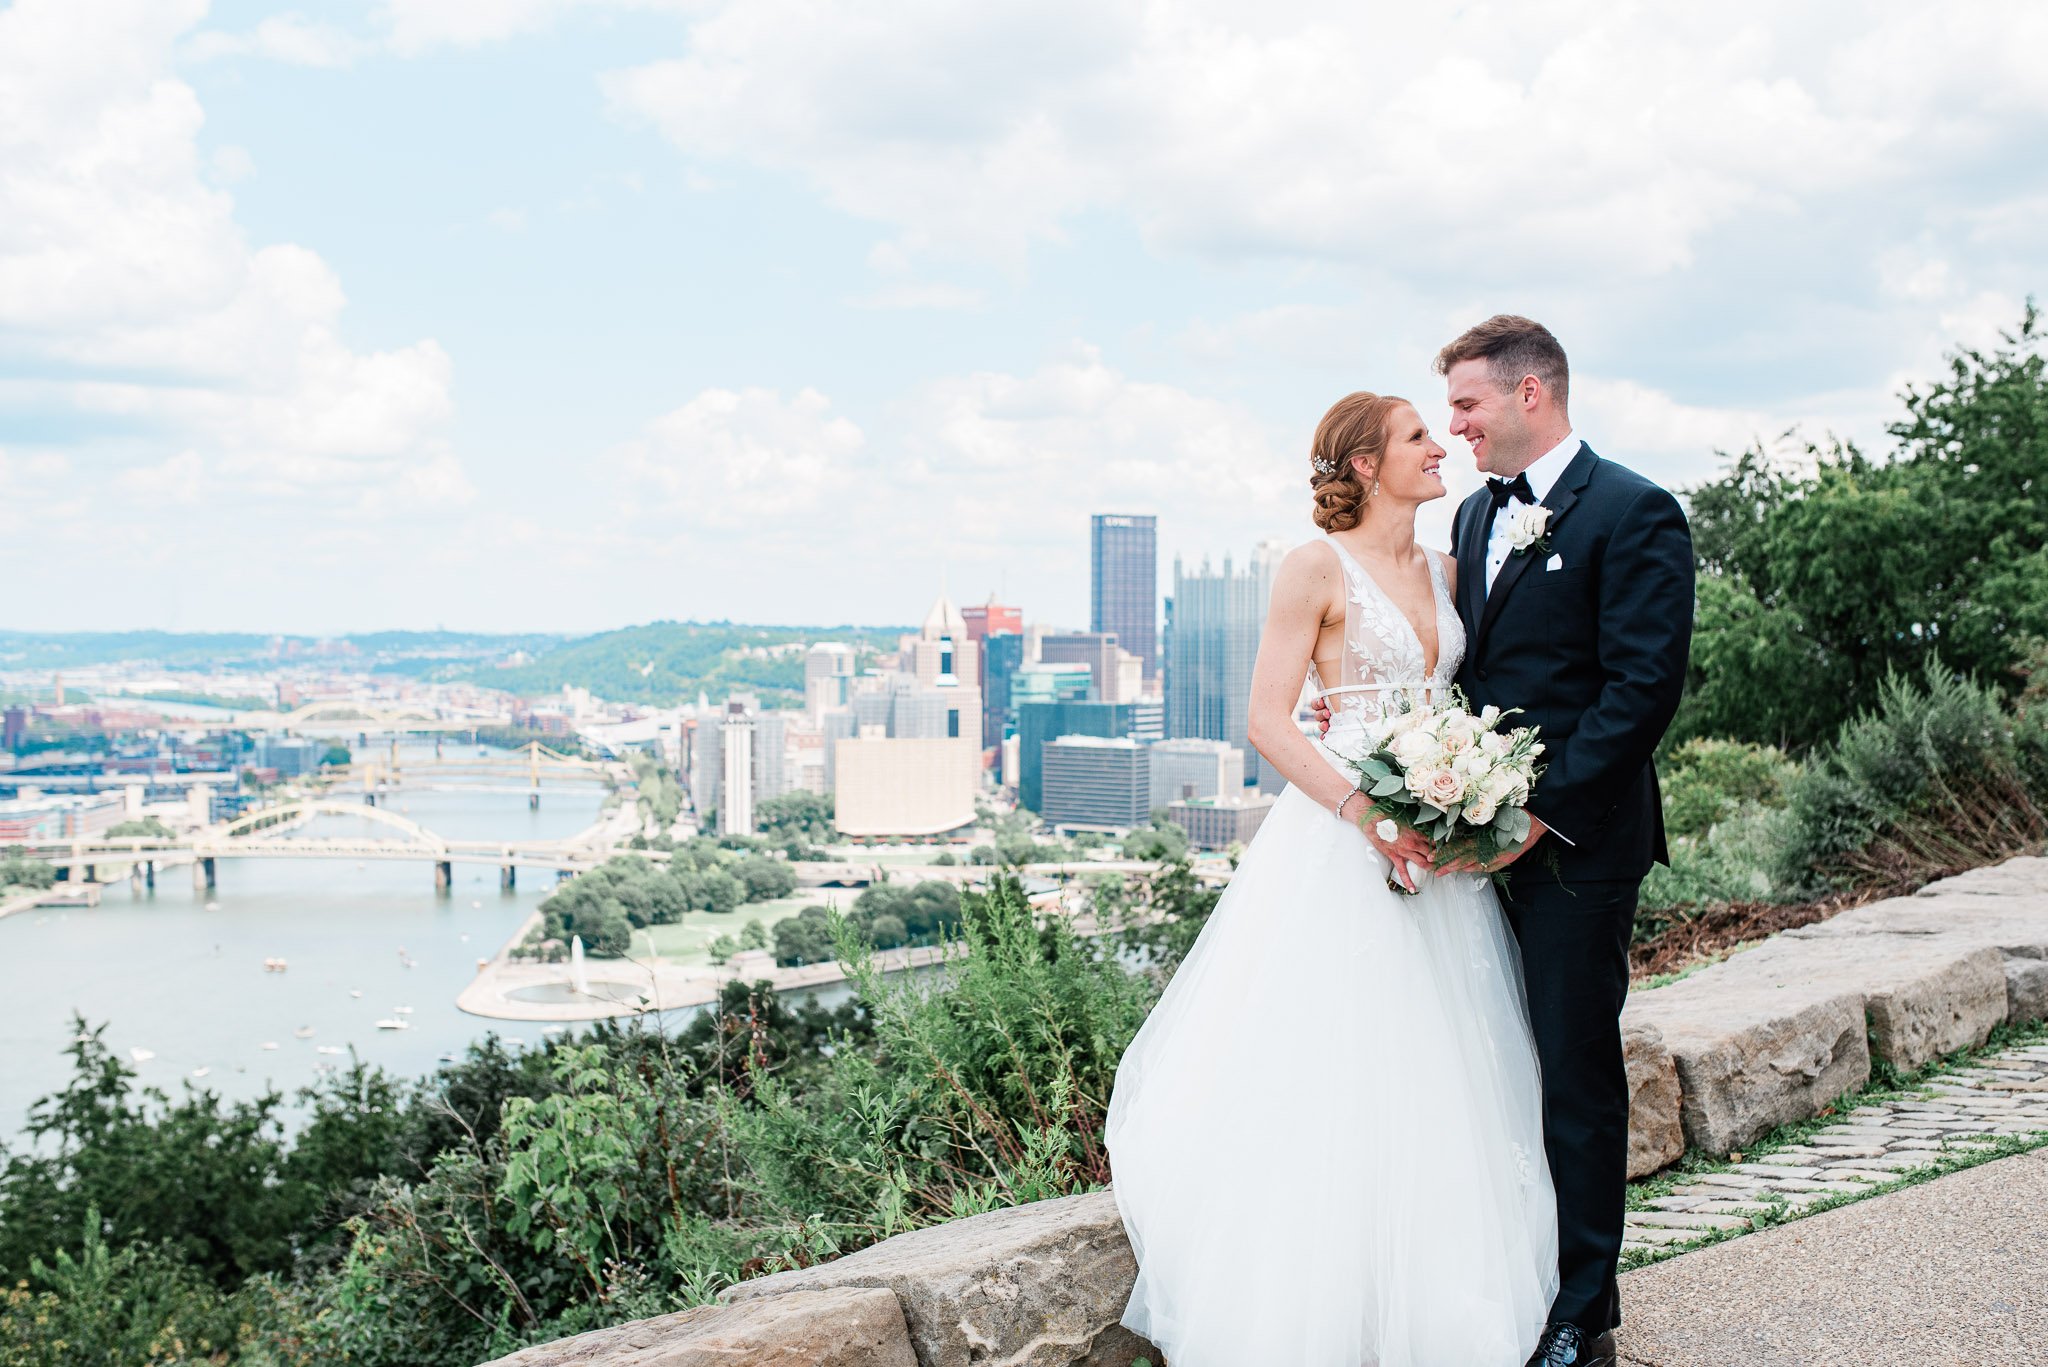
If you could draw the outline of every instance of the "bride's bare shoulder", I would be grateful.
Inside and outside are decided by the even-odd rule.
[[[1344,596],[1343,571],[1335,550],[1327,541],[1319,539],[1298,545],[1282,557],[1274,570],[1271,591],[1271,610],[1275,613],[1310,615],[1327,622]]]
[[[1274,575],[1276,589],[1284,583],[1292,587],[1303,588],[1313,585],[1333,585],[1341,579],[1342,569],[1335,546],[1326,538],[1318,538],[1295,546],[1281,558]]]

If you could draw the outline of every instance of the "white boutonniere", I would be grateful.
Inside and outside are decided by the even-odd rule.
[[[1532,550],[1549,551],[1549,545],[1546,534],[1547,526],[1553,510],[1540,504],[1518,506],[1514,511],[1507,530],[1513,555],[1523,555]]]

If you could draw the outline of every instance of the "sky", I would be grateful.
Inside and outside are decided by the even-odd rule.
[[[1843,436],[1881,453],[1902,385],[1935,376],[1952,346],[1990,344],[2048,281],[2047,7],[2032,0],[1681,7],[1610,0],[1260,6],[1096,0],[383,0],[284,6],[231,0],[17,0],[0,11],[0,627],[27,630],[598,630],[659,619],[820,623],[917,621],[942,586],[963,603],[994,595],[1044,622],[1086,625],[1089,513],[1156,513],[1162,569],[1308,536],[1308,439],[1326,406],[1355,388],[1408,395],[1444,437],[1436,348],[1474,321],[1503,310],[1545,320],[1570,352],[1574,427],[1600,451],[1677,489],[1713,475],[1726,451]],[[1477,484],[1464,443],[1446,438],[1453,495]],[[1445,544],[1449,499],[1424,509],[1423,539]]]

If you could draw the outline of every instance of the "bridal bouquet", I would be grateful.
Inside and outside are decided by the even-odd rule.
[[[1475,714],[1457,694],[1447,706],[1408,702],[1404,710],[1391,713],[1368,727],[1366,753],[1345,759],[1380,818],[1376,832],[1390,842],[1405,825],[1436,843],[1438,867],[1464,858],[1487,862],[1526,840],[1532,824],[1525,806],[1544,768],[1537,762],[1545,750],[1535,727],[1502,728],[1501,723],[1513,713],[1489,706]],[[1407,892],[1396,879],[1388,879],[1390,889]]]

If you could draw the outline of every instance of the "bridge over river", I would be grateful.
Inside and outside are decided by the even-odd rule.
[[[220,862],[250,858],[426,861],[434,866],[437,891],[448,892],[455,864],[490,864],[501,869],[501,886],[511,888],[521,867],[580,873],[618,852],[621,830],[617,821],[602,821],[567,839],[539,841],[450,840],[398,813],[367,803],[320,798],[290,801],[244,814],[235,820],[168,837],[89,837],[36,842],[12,848],[56,866],[61,877],[97,881],[101,867],[120,866],[134,869],[152,887],[158,864],[191,862],[197,886],[215,887]],[[361,820],[393,834],[313,835],[303,829],[323,817]]]

